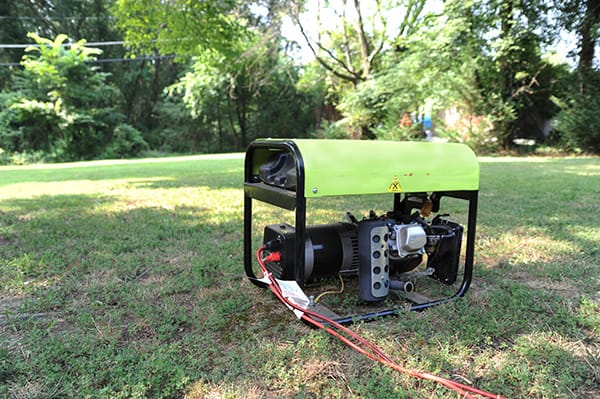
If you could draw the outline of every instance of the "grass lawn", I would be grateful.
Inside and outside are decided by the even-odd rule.
[[[243,277],[242,240],[243,154],[0,168],[0,398],[180,398],[442,398],[457,397],[439,385],[413,379],[372,363],[323,333],[304,326],[267,291],[255,287]],[[511,398],[600,398],[600,158],[482,158],[475,275],[471,289],[464,299],[418,313],[351,327],[376,343],[401,364],[447,377]],[[338,221],[353,202],[334,198],[314,208],[314,217]],[[280,222],[265,206],[256,223]],[[357,215],[368,210],[368,200],[361,199]]]

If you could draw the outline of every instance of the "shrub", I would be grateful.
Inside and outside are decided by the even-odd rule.
[[[38,45],[27,48],[22,60],[23,69],[14,73],[9,91],[0,93],[0,146],[10,153],[27,155],[42,152],[44,161],[70,161],[96,158],[102,154],[118,126],[126,118],[121,113],[115,112],[114,103],[118,98],[118,90],[107,83],[108,74],[102,72],[90,63],[101,51],[86,47],[84,40],[64,46],[67,36],[59,34],[54,41],[32,34],[28,34]],[[124,134],[125,139],[144,148],[142,141],[131,132]],[[125,152],[137,151],[136,146],[132,144]]]
[[[142,151],[146,151],[149,147],[139,131],[130,125],[126,124],[120,124],[115,127],[112,140],[106,149],[103,155],[104,158],[122,158],[138,156]]]
[[[562,109],[556,119],[556,124],[560,137],[559,142],[571,150],[582,150],[586,152],[600,153],[600,113],[597,112],[600,107],[600,71],[590,71],[580,75],[581,83],[578,87],[578,90],[568,93],[566,101],[560,103]]]

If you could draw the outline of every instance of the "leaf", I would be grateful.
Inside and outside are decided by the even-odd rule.
[[[52,45],[54,48],[58,48],[62,46],[64,42],[68,39],[68,36],[65,34],[59,34],[57,36],[52,44]]]
[[[520,71],[515,74],[515,79],[518,80],[523,80],[529,77],[531,75],[526,71]]]

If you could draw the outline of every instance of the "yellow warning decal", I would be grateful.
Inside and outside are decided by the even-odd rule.
[[[403,192],[403,190],[399,180],[397,176],[394,176],[394,177],[392,181],[387,190],[389,192],[395,193],[399,193]]]

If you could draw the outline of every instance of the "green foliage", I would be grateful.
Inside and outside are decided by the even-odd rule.
[[[429,97],[424,75],[418,73],[420,66],[411,59],[399,59],[398,63],[379,74],[375,74],[373,78],[359,84],[355,90],[347,91],[342,98],[338,108],[343,111],[347,118],[344,122],[356,127],[367,126],[372,130],[377,138],[394,140],[403,139],[413,139],[422,137],[419,124],[415,120],[412,126],[401,126],[403,117],[411,118],[410,114],[419,116],[424,112],[425,99]]]
[[[199,48],[227,49],[232,41],[238,40],[239,35],[243,35],[245,30],[241,22],[233,12],[239,0],[203,1],[177,0],[168,2],[152,0],[116,0],[112,10],[117,19],[119,26],[125,33],[125,39],[131,42],[137,48],[141,50],[152,50],[158,47],[164,53],[174,53],[180,56],[197,54]]]
[[[578,90],[574,90],[570,91],[564,100],[558,102],[562,105],[562,109],[557,118],[557,126],[558,132],[562,145],[569,149],[595,153],[600,153],[600,115],[596,111],[600,106],[600,71],[589,71],[578,76],[573,80],[580,83]],[[573,87],[578,87],[574,83]]]
[[[279,137],[287,135],[302,136],[308,128],[309,118],[308,99],[296,90],[297,71],[287,56],[271,46],[268,37],[263,37],[257,32],[248,32],[243,40],[237,40],[231,43],[228,52],[219,52],[212,50],[204,50],[195,60],[189,71],[175,84],[168,89],[171,96],[179,96],[199,126],[190,132],[194,143],[208,143],[209,149],[214,148],[219,150],[245,148],[251,139],[258,137]],[[294,130],[290,130],[289,120],[294,120]],[[228,144],[225,140],[232,140]]]
[[[181,153],[198,152],[202,153],[211,152],[222,152],[224,148],[213,147],[214,143],[205,141],[201,142],[195,141],[194,138],[199,128],[199,123],[194,119],[182,100],[181,96],[172,93],[165,96],[156,110],[156,125],[150,134],[144,134],[152,148],[165,153]]]
[[[443,14],[425,16],[423,20],[411,27],[411,35],[396,39],[395,50],[385,53],[376,73],[371,78],[357,85],[356,90],[349,90],[343,93],[339,106],[352,125],[357,126],[365,125],[370,127],[378,138],[399,139],[422,139],[420,123],[424,114],[435,115],[438,111],[458,106],[464,111],[473,112],[481,101],[474,83],[474,71],[482,62],[482,57],[473,50],[475,42],[461,38],[468,30],[468,25],[464,19],[453,20]],[[406,116],[413,120],[413,126],[407,127],[403,120]]]
[[[428,114],[435,118],[439,111],[454,109],[460,113],[463,125],[471,125],[470,120],[485,120],[485,129],[458,128],[454,126],[445,126],[437,119],[439,132],[456,130],[456,134],[450,134],[456,139],[489,149],[499,146],[513,147],[513,139],[519,137],[534,138],[543,142],[548,132],[540,128],[559,111],[550,98],[562,90],[561,79],[565,77],[564,66],[558,65],[541,55],[541,49],[547,39],[547,25],[542,13],[546,6],[543,2],[520,4],[509,1],[469,2],[447,1],[442,13],[425,15],[412,27],[410,35],[396,39],[394,51],[386,52],[371,78],[359,83],[355,89],[342,92],[338,105],[346,117],[345,123],[354,126],[368,126],[377,137],[400,138],[420,137],[419,132],[402,132],[398,126],[406,113],[419,124],[421,115]],[[492,35],[491,27],[497,30]]]
[[[61,126],[63,119],[59,108],[53,103],[24,98],[17,95],[2,95],[6,98],[5,105],[0,112],[0,124],[2,128],[0,135],[0,146],[11,152],[20,152],[29,153],[37,151],[48,152],[53,151],[53,143],[62,136]]]
[[[514,138],[530,138],[542,143],[548,135],[547,125],[559,110],[550,98],[562,89],[565,65],[560,65],[550,57],[541,53],[554,38],[549,33],[549,22],[546,16],[547,4],[543,2],[516,3],[510,0],[483,2],[449,2],[446,16],[451,23],[447,28],[456,29],[454,36],[467,51],[456,56],[456,62],[467,64],[471,72],[466,76],[468,84],[459,92],[466,93],[470,89],[475,95],[460,95],[464,99],[456,105],[469,115],[485,117],[493,126],[492,133],[497,145],[506,148],[514,147]],[[473,57],[474,62],[469,62],[468,57]],[[496,30],[492,34],[491,27]]]
[[[28,48],[22,62],[24,69],[16,73],[13,80],[13,92],[3,94],[5,104],[0,110],[0,123],[4,128],[0,134],[0,146],[9,152],[20,153],[43,152],[45,160],[62,161],[94,158],[102,154],[104,147],[111,141],[113,131],[117,125],[122,124],[124,116],[115,110],[114,106],[118,101],[118,91],[107,83],[108,74],[100,72],[89,63],[101,50],[86,47],[84,40],[65,46],[67,35],[58,35],[54,41],[31,34],[29,36],[36,41],[37,45]]]
[[[392,75],[387,71],[391,64],[386,62],[400,43],[415,32],[422,22],[425,0],[416,1],[392,1],[380,2],[360,1],[339,3],[329,2],[318,3],[318,7],[310,11],[312,18],[316,13],[318,34],[313,36],[305,31],[299,9],[295,10],[294,18],[316,59],[316,63],[321,66],[320,75],[326,79],[326,95],[328,102],[344,113],[345,119],[339,122],[337,128],[346,130],[346,136],[375,139],[374,129],[380,125],[388,95],[381,96],[372,86],[373,80],[377,80],[383,75]],[[395,80],[393,87],[385,87],[382,91],[392,91],[400,85]],[[400,25],[391,29],[389,19],[393,19]],[[331,121],[328,116],[324,114],[324,119]],[[405,111],[395,110],[402,115]],[[403,95],[396,91],[395,95]]]
[[[334,123],[326,121],[322,121],[320,129],[318,132],[315,132],[315,136],[319,138],[330,139],[349,139],[353,138],[351,133],[351,129],[346,128],[342,123]]]
[[[376,127],[373,130],[376,137],[381,140],[402,141],[407,141],[422,140],[424,136],[419,123],[414,123],[410,126],[401,126],[397,123],[386,121],[386,123]]]
[[[560,130],[546,144],[558,143],[568,150],[596,151],[596,117],[585,104],[594,104],[599,79],[593,78],[597,21],[595,2],[567,1],[557,5],[543,0],[520,2],[512,0],[446,1],[431,8],[426,0],[398,0],[324,1],[309,10],[306,1],[72,0],[41,3],[32,8],[28,0],[1,3],[0,43],[27,43],[26,32],[38,32],[32,39],[41,46],[30,48],[23,58],[21,49],[0,49],[0,63],[22,62],[23,70],[0,65],[0,162],[66,161],[138,153],[135,128],[153,152],[221,152],[241,149],[256,136],[305,136],[349,138],[421,139],[421,122],[425,113],[434,119],[436,135],[465,143],[486,152],[513,147],[515,138],[532,138],[539,142],[546,140],[552,118]],[[298,45],[283,38],[285,16],[302,29],[316,59],[312,64],[299,66],[284,52]],[[548,56],[563,36],[557,25],[578,37],[570,53],[582,74],[590,74],[583,92],[584,82]],[[92,63],[101,54],[78,39],[85,38],[95,41],[126,40],[127,46],[103,46],[103,58],[132,58],[132,62]],[[445,124],[440,111],[455,110],[460,114],[459,124]],[[406,114],[416,122],[406,129],[399,124]],[[308,29],[309,18],[319,33]],[[117,133],[120,143],[110,144]],[[74,42],[66,47],[67,34]]]
[[[142,152],[148,150],[149,147],[147,142],[143,138],[140,132],[131,126],[126,124],[118,124],[113,131],[112,139],[104,152],[103,157],[106,158],[124,158],[137,156]]]

